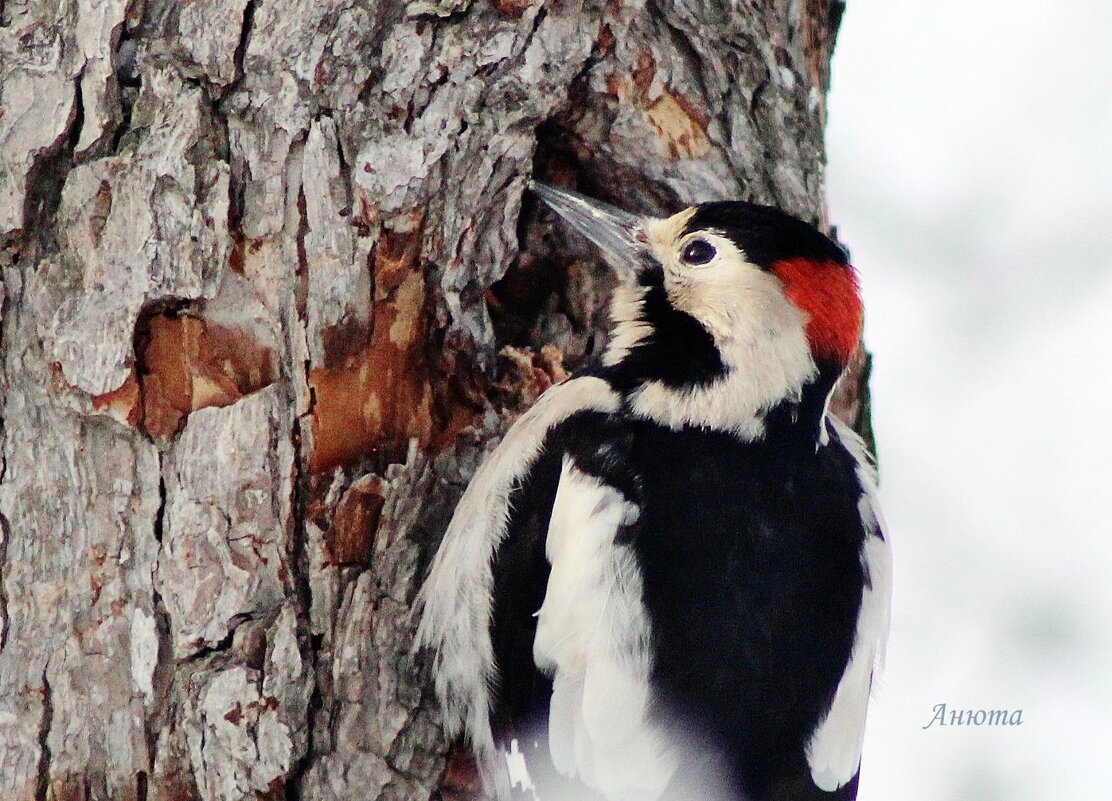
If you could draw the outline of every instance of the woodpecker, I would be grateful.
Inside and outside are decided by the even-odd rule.
[[[874,469],[860,438],[827,411],[830,394],[859,344],[863,314],[856,274],[841,248],[814,227],[776,208],[745,202],[706,202],[662,219],[639,217],[567,190],[534,183],[533,192],[599,249],[621,277],[611,304],[612,330],[599,364],[551,388],[519,419],[481,465],[460,501],[419,597],[423,613],[417,644],[430,650],[447,733],[468,737],[488,791],[501,799],[632,801],[848,801],[857,795],[866,710],[888,631],[891,561],[876,498]]]

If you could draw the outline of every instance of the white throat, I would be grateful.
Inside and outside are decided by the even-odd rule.
[[[723,377],[710,384],[685,388],[671,387],[659,381],[646,382],[630,396],[630,406],[636,414],[676,429],[686,426],[702,427],[729,432],[744,440],[759,439],[765,432],[764,415],[782,401],[797,402],[801,399],[803,387],[817,376],[817,369],[809,354],[805,337],[799,342],[794,337],[779,335],[758,343],[741,343],[723,350],[723,360],[729,369]]]

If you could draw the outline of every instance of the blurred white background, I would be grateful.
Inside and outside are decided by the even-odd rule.
[[[1111,0],[1001,0],[922,2],[903,0],[849,0],[835,53],[828,136],[830,212],[862,275],[867,311],[866,340],[875,355],[874,422],[878,437],[883,501],[897,559],[894,618],[887,673],[871,712],[860,796],[863,801],[1104,801],[1112,796],[1112,39]],[[940,702],[950,709],[1023,709],[1021,727],[924,727]]]

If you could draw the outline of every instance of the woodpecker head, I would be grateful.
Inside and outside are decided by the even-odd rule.
[[[633,411],[674,426],[693,425],[730,429],[744,436],[761,436],[766,418],[774,409],[791,408],[792,419],[823,413],[828,394],[855,351],[861,333],[862,308],[855,271],[835,243],[812,226],[776,208],[738,201],[699,204],[664,219],[638,217],[566,190],[535,184],[534,191],[572,226],[598,246],[623,279],[612,304],[614,328],[602,362],[628,394]]]

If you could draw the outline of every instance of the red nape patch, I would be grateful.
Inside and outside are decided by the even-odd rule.
[[[863,312],[856,272],[852,266],[829,261],[815,261],[804,257],[779,261],[772,265],[772,272],[783,282],[786,296],[809,316],[807,335],[815,358],[835,359],[839,365],[846,365],[855,351],[861,335]]]

